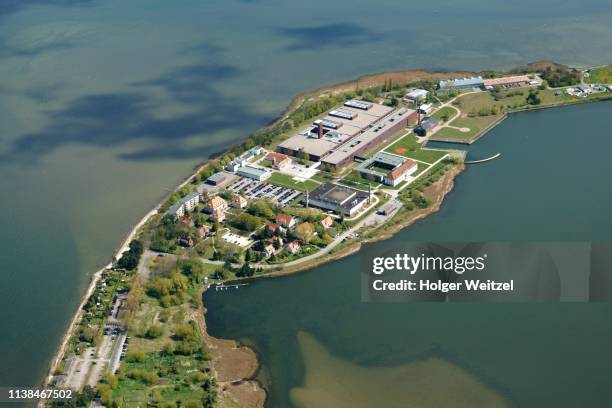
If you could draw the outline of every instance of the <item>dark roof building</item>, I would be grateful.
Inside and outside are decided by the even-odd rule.
[[[347,187],[329,183],[324,183],[309,193],[308,199],[308,205],[331,211],[339,211],[351,217],[361,210],[368,200],[369,193]]]

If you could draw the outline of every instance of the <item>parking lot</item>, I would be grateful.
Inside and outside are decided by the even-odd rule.
[[[253,241],[246,237],[244,237],[230,232],[226,232],[221,238],[227,242],[237,245],[241,247],[245,247],[249,246],[252,242]]]
[[[232,191],[243,195],[249,199],[270,199],[278,203],[282,208],[296,199],[301,195],[301,192],[290,188],[275,185],[246,178],[241,178],[229,186],[228,189]]]

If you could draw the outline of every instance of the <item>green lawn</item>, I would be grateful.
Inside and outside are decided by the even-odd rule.
[[[431,164],[443,157],[447,153],[443,151],[426,149],[422,149],[421,144],[417,143],[416,135],[412,134],[409,134],[384,150],[387,152],[397,154],[402,156]]]
[[[491,115],[487,116],[480,116],[459,118],[451,122],[450,125],[459,128],[467,128],[470,130],[466,132],[453,128],[443,128],[433,134],[431,140],[447,139],[461,141],[468,141],[473,138],[489,125],[500,119],[501,115]]]
[[[368,187],[367,188],[368,182],[372,188],[378,187],[382,184],[375,181],[363,178],[358,175],[352,173],[340,180],[339,183],[359,190],[367,191]]]
[[[450,119],[451,118],[457,113],[456,109],[452,107],[447,106],[442,108],[435,112],[432,116],[442,120],[443,117],[446,116]]]
[[[605,66],[607,67],[597,68],[590,71],[590,77],[586,78],[586,82],[593,83],[597,83],[612,84],[612,66]]]
[[[424,163],[418,162],[417,163],[417,171],[411,176],[416,177],[418,176],[430,166]]]
[[[290,176],[276,172],[275,172],[265,181],[269,183],[294,189],[302,191],[311,191],[320,185],[316,181],[308,180],[301,182],[296,181]]]
[[[330,173],[322,171],[321,171],[317,173],[312,177],[312,180],[317,181],[322,183],[325,182],[329,182],[334,180],[334,175]]]

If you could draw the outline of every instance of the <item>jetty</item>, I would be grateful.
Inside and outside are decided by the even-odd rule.
[[[463,163],[468,164],[473,164],[482,163],[486,162],[491,161],[501,156],[501,153],[499,153],[487,158],[478,160],[466,161]]]

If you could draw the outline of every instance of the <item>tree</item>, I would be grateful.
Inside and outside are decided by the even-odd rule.
[[[199,214],[194,214],[192,218],[194,223],[195,228],[199,228],[203,226],[204,225],[207,218],[204,214],[203,214],[197,213]]]
[[[141,241],[136,240],[132,240],[129,245],[129,249],[123,253],[117,264],[118,267],[128,270],[132,270],[137,267],[141,256],[143,252],[143,245]]]
[[[183,260],[179,261],[179,267],[184,275],[188,277],[192,281],[199,282],[201,277],[204,273],[204,266],[203,262],[199,259],[195,258],[191,258],[187,260]]]
[[[308,244],[312,238],[314,232],[314,228],[312,224],[307,222],[298,224],[295,228],[295,236],[304,244]]]
[[[247,260],[242,266],[240,270],[236,273],[236,276],[241,277],[249,277],[253,275],[254,274],[254,270],[250,266],[249,262]]]
[[[155,325],[155,324],[150,326],[147,330],[145,334],[145,337],[152,339],[159,338],[163,334],[163,330],[161,326],[159,325]]]
[[[248,213],[257,216],[270,219],[274,217],[275,212],[276,208],[273,204],[266,200],[254,200],[250,202],[250,203],[247,209]]]
[[[242,213],[232,219],[232,225],[242,230],[249,231],[253,231],[259,228],[263,224],[263,220],[256,216],[246,213]]]
[[[235,196],[235,194],[233,191],[226,189],[219,194],[220,196],[221,197],[226,200],[229,201],[233,200]]]
[[[541,99],[540,99],[538,94],[539,92],[533,89],[532,88],[529,92],[529,94],[527,97],[526,102],[531,105],[538,105],[541,103]]]

